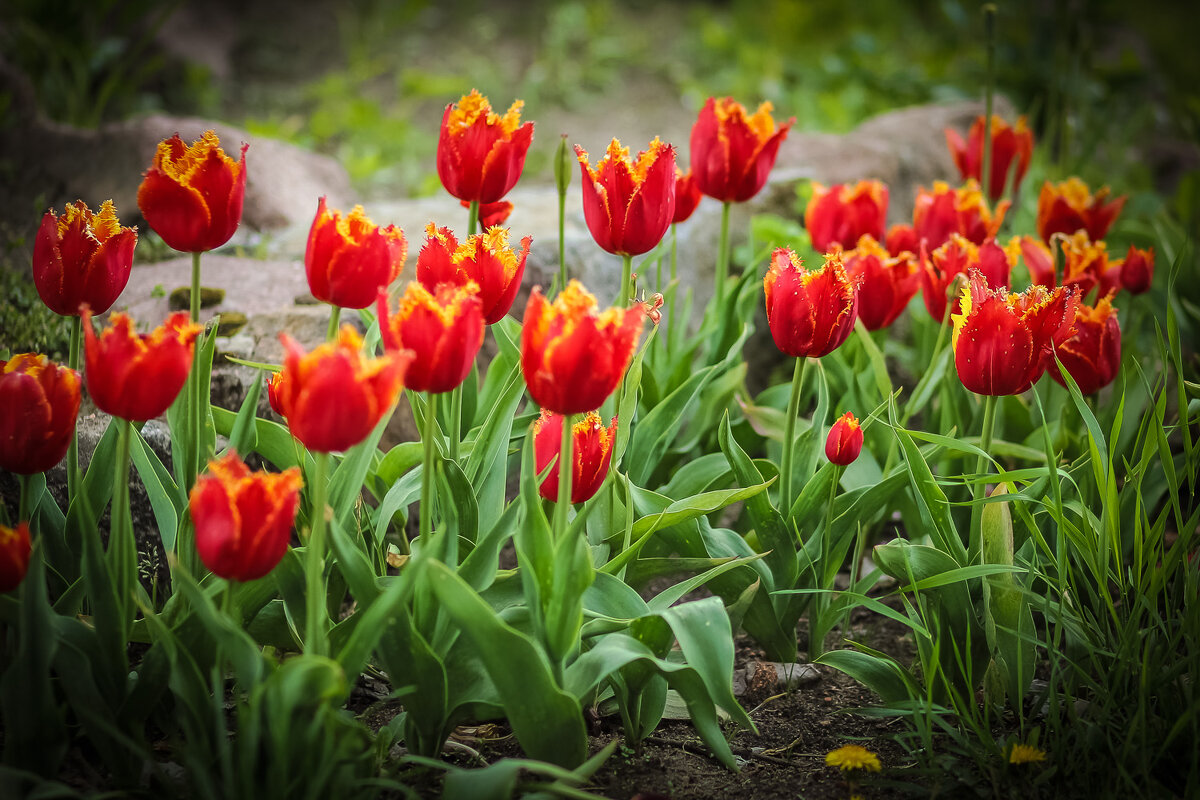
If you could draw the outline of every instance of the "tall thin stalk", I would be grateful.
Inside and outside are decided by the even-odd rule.
[[[973,554],[981,552],[982,542],[982,503],[986,493],[986,481],[981,480],[973,487],[973,500],[971,508],[970,531],[970,545],[969,552]],[[984,399],[984,413],[979,446],[984,454],[990,450],[995,419],[996,397],[988,394]],[[975,474],[980,475],[986,470],[988,461],[986,455],[978,455],[976,462]]]
[[[341,307],[337,305],[332,305],[331,310],[331,314],[327,330],[327,342],[332,342],[336,341],[338,335],[340,318],[341,311]]]
[[[558,491],[554,514],[554,535],[556,540],[560,540],[566,535],[567,527],[567,511],[570,505],[572,486],[573,458],[572,448],[573,442],[573,415],[563,415],[563,425],[559,463],[559,470]]]
[[[435,433],[435,423],[437,404],[437,395],[427,392],[425,408],[425,424],[422,438],[423,452],[423,465],[419,527],[422,551],[427,551],[432,534],[433,441]]]
[[[729,271],[730,255],[729,229],[731,202],[727,201],[723,203],[718,253],[718,259],[716,267],[715,288],[714,295],[717,301],[718,308],[723,304],[726,279]]]
[[[315,465],[313,481],[313,500],[311,530],[306,553],[306,619],[305,654],[326,655],[328,648],[326,625],[328,616],[326,608],[327,601],[324,577],[325,555],[325,537],[328,453],[318,451],[315,455]]]
[[[73,501],[77,493],[80,476],[78,453],[78,435],[72,435],[68,449],[67,464],[68,504]],[[71,317],[71,328],[68,364],[69,368],[78,373],[80,356],[82,321],[80,315]]]

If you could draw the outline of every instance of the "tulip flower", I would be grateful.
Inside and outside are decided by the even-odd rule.
[[[441,283],[431,292],[418,282],[410,282],[395,314],[389,314],[386,292],[381,291],[378,296],[377,309],[380,331],[386,348],[390,351],[411,351],[412,357],[404,377],[405,384],[410,390],[440,393],[450,391],[462,383],[470,371],[483,340],[484,326],[482,307],[477,285],[472,281],[461,286],[451,283]]]
[[[494,113],[487,99],[474,89],[456,103],[448,105],[443,117],[437,150],[437,171],[442,184],[451,195],[461,200],[484,205],[500,201],[512,188],[520,177],[533,135],[533,122],[520,123],[520,113],[524,103],[517,99],[503,116]]]
[[[473,282],[477,287],[485,324],[495,324],[508,313],[520,287],[532,240],[529,236],[522,238],[520,253],[509,248],[510,233],[508,229],[494,227],[481,234],[473,235],[460,245],[448,227],[438,228],[431,222],[426,229],[426,242],[418,257],[416,268],[416,279],[432,293],[440,283],[450,283],[462,286]]]
[[[1081,393],[1090,395],[1112,382],[1119,369],[1121,357],[1121,334],[1116,311],[1111,304],[1111,296],[1105,296],[1093,307],[1080,303],[1076,310],[1074,334],[1057,346],[1055,350],[1058,360],[1075,381]],[[1050,357],[1046,364],[1047,371],[1053,379],[1065,387],[1065,382],[1054,359]]]
[[[902,312],[919,289],[919,277],[915,259],[909,254],[893,258],[871,235],[864,234],[859,240],[856,249],[844,251],[842,255],[847,274],[858,284],[858,316],[869,330],[877,330],[891,325]]]
[[[0,523],[0,594],[9,592],[19,586],[27,572],[32,550],[31,539],[28,522],[22,521],[14,527],[9,527]]]
[[[242,144],[240,160],[236,162],[224,154],[215,131],[209,130],[188,147],[177,134],[159,143],[151,168],[146,172],[138,191],[137,203],[146,221],[172,249],[185,252],[202,252],[214,249],[229,241],[241,220],[246,180],[245,155],[248,145]]]
[[[1139,249],[1131,244],[1125,258],[1119,262],[1119,279],[1121,287],[1133,294],[1140,294],[1149,290],[1153,276],[1155,260],[1153,247],[1146,249]]]
[[[847,411],[834,423],[829,432],[825,446],[825,451],[827,459],[834,464],[841,466],[848,466],[856,460],[860,453],[862,448],[864,437],[859,421],[852,412]]]
[[[1054,255],[1046,244],[1035,237],[1023,236],[1014,238],[1030,275],[1031,283],[1052,289],[1057,285],[1057,279],[1054,260]]]
[[[507,201],[501,201],[493,203],[481,204],[478,210],[478,223],[483,230],[502,225],[506,222],[514,209],[514,203]],[[471,204],[467,201],[460,201],[461,206],[469,209]]]
[[[636,159],[631,159],[627,148],[614,138],[609,145],[604,156],[594,169],[589,164],[588,153],[576,144],[575,151],[581,166],[584,216],[594,240],[605,251],[626,256],[639,255],[652,250],[662,239],[673,219],[675,207],[675,149],[656,138],[650,143],[649,149],[638,153]]]
[[[15,355],[8,361],[0,361],[0,407],[4,410],[0,420],[0,468],[18,474],[29,475],[46,471],[60,462],[66,454],[75,434],[75,427],[81,400],[80,376],[76,371],[51,363],[42,355],[27,353]]]
[[[1082,230],[1060,240],[1063,257],[1063,273],[1061,282],[1063,286],[1076,286],[1081,298],[1090,293],[1093,288],[1100,286],[1100,294],[1107,294],[1110,290],[1115,291],[1119,283],[1119,266],[1115,271],[1111,267],[1108,257],[1106,244],[1102,241],[1090,241],[1086,233]]]
[[[951,285],[959,275],[968,276],[971,270],[978,270],[990,288],[997,289],[1009,287],[1011,268],[1016,259],[1017,249],[1011,245],[1008,249],[1002,248],[992,239],[978,247],[957,234],[953,234],[946,243],[932,252],[922,249],[920,261],[920,276],[923,299],[927,309],[934,319],[940,321],[945,317]],[[959,299],[955,296],[951,313],[959,313]]]
[[[585,502],[596,494],[608,473],[617,431],[617,418],[613,418],[606,429],[599,415],[590,411],[572,426],[572,460],[571,503],[575,504]],[[564,416],[543,410],[533,425],[535,468],[539,475],[561,452]],[[559,465],[556,461],[539,487],[539,494],[549,501],[558,502]]]
[[[1010,127],[1000,116],[992,115],[989,133],[992,139],[991,167],[988,193],[990,201],[996,201],[1002,196],[1011,170],[1013,170],[1012,190],[1015,195],[1029,166],[1033,148],[1033,136],[1024,116],[1019,117],[1015,125]],[[962,178],[982,181],[984,141],[984,115],[979,115],[970,127],[966,142],[957,131],[950,129],[945,130],[947,144]]]
[[[345,308],[365,309],[374,301],[380,289],[385,288],[399,276],[407,255],[407,242],[402,230],[392,225],[380,229],[366,216],[361,206],[355,206],[348,216],[342,217],[341,212],[327,208],[325,197],[321,197],[308,238],[305,256],[305,266],[311,292],[318,300]]]
[[[878,241],[884,239],[888,201],[888,188],[879,180],[863,180],[851,185],[838,184],[828,187],[813,181],[813,194],[806,207],[804,222],[811,238],[814,249],[821,253],[827,252],[836,244],[848,249],[854,246],[864,234]]]
[[[723,202],[745,202],[761,190],[776,159],[780,145],[795,121],[794,117],[777,129],[771,114],[773,107],[769,102],[762,103],[754,114],[749,115],[741,104],[730,98],[718,99],[710,97],[701,110],[690,136],[690,159],[696,183],[702,193]]]
[[[286,333],[279,334],[285,350],[283,370],[276,386],[277,399],[294,437],[310,450],[325,453],[346,450],[365,439],[392,405],[403,387],[404,375],[412,354],[404,351],[389,352],[377,359],[366,359],[361,355],[362,339],[351,326],[342,326],[336,341],[323,344],[308,353]]]
[[[923,240],[929,250],[937,249],[949,239],[952,233],[957,233],[977,245],[995,236],[1011,203],[1002,200],[992,212],[984,200],[978,185],[974,180],[969,180],[962,188],[954,189],[944,182],[935,182],[932,192],[920,187],[914,206],[914,231],[918,241]]]
[[[795,357],[821,357],[833,351],[845,341],[853,327],[858,307],[858,286],[848,275],[839,252],[826,254],[824,267],[815,271],[805,271],[799,258],[791,249],[779,248],[773,254],[764,283],[767,320],[776,345],[785,354]]]
[[[231,581],[250,581],[267,575],[278,563],[286,552],[299,502],[299,494],[302,483],[300,469],[294,466],[281,473],[252,472],[233,451],[222,458],[210,461],[208,473],[199,477],[190,493],[189,508],[195,531],[196,548],[202,561],[214,574]]]
[[[684,222],[692,216],[704,195],[700,190],[691,169],[684,172],[677,166],[675,172],[676,176],[675,191],[675,207],[672,224]]]
[[[281,396],[286,391],[283,386],[284,380],[284,372],[273,372],[267,381],[268,401],[271,408],[281,417],[286,417],[281,402]]]
[[[629,309],[610,308],[601,312],[594,297],[575,279],[550,304],[546,301],[539,288],[535,287],[527,304],[523,322],[521,364],[530,395],[539,406],[555,413],[566,415],[596,410],[617,387],[634,352],[646,311],[643,303],[635,303]]]
[[[1126,202],[1127,197],[1121,196],[1108,200],[1110,189],[1106,186],[1093,195],[1086,184],[1076,176],[1058,184],[1044,183],[1039,195],[1036,225],[1038,234],[1047,244],[1054,233],[1073,234],[1080,230],[1085,230],[1089,240],[1098,241],[1103,239]]]
[[[111,314],[110,327],[97,336],[91,325],[91,311],[85,307],[82,316],[85,345],[86,382],[89,395],[99,409],[115,417],[131,421],[146,421],[165,413],[182,389],[192,363],[194,342],[202,327],[190,322],[187,312],[177,312],[169,316],[163,325],[146,334],[136,334],[132,318],[122,313]]]
[[[87,303],[95,313],[107,312],[128,283],[137,239],[137,228],[120,226],[113,203],[109,200],[102,203],[100,211],[94,215],[83,201],[67,204],[60,218],[50,209],[44,216],[34,242],[32,275],[40,297],[51,310],[63,316],[78,316],[80,305]]]
[[[915,231],[911,225],[897,224],[888,229],[885,240],[885,247],[890,255],[899,256],[905,253],[918,254],[920,249],[920,241],[917,237]]]
[[[1059,287],[1050,291],[1036,284],[1021,294],[1008,294],[1004,288],[993,289],[979,270],[972,270],[967,286],[963,289],[960,313],[953,316],[953,346],[956,370],[965,387],[978,394],[992,396],[1018,394],[1030,388],[1041,375],[1045,361],[1054,350],[1072,335],[1079,298],[1074,289]]]

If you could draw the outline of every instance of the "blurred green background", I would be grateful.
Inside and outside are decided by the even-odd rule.
[[[5,61],[30,78],[42,112],[56,120],[87,127],[151,110],[212,117],[338,157],[364,195],[436,192],[433,156],[442,107],[475,86],[501,106],[520,96],[540,132],[528,169],[537,177],[549,179],[549,159],[559,131],[588,132],[621,113],[686,140],[686,125],[671,121],[694,113],[708,95],[730,94],[748,104],[770,98],[780,117],[796,116],[798,128],[843,132],[874,113],[910,104],[981,96],[985,71],[981,3],[967,0],[866,0],[855,2],[776,0],[639,3],[627,1],[450,2],[365,0],[342,2],[101,0],[87,1],[4,0],[0,46]],[[1178,3],[1065,0],[1020,0],[998,4],[997,88],[1030,116],[1042,142],[1068,171],[1127,190],[1154,187],[1179,198],[1185,218],[1194,214],[1196,145],[1200,120],[1199,55]],[[0,115],[7,106],[7,93],[0,92]]]

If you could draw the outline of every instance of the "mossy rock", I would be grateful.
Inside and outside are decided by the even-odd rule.
[[[220,312],[218,319],[217,336],[222,337],[227,337],[232,336],[241,330],[247,324],[248,318],[244,313],[235,311]]]
[[[168,299],[169,308],[174,311],[183,310],[190,310],[191,294],[191,287],[185,286],[172,290]],[[225,290],[219,288],[201,287],[200,294],[200,308],[209,308],[220,304],[225,299]]]

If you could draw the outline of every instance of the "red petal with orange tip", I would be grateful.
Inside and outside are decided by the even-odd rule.
[[[377,302],[380,331],[388,350],[408,350],[413,354],[405,375],[406,386],[411,390],[438,393],[449,392],[462,383],[469,373],[483,340],[484,328],[481,302],[476,284],[469,282],[464,286],[448,283],[439,284],[432,293],[420,283],[410,282],[395,314],[389,314],[386,294],[380,291]]]
[[[75,435],[77,418],[81,400],[81,384],[79,375],[73,370],[50,362],[42,355],[27,353],[15,355],[7,361],[0,361],[0,408],[5,410],[0,416],[0,468],[17,474],[28,475],[46,471],[62,461]]]
[[[617,418],[613,418],[609,427],[605,428],[600,417],[594,412],[589,412],[572,426],[572,462],[571,502],[575,504],[585,502],[596,494],[608,473],[617,430]],[[544,410],[533,424],[535,468],[538,475],[555,461],[538,489],[541,496],[553,502],[558,500],[559,465],[556,460],[561,451],[563,416]]]
[[[819,270],[807,272],[794,252],[780,247],[773,255],[764,282],[767,319],[775,343],[782,352],[793,357],[819,357],[830,353],[845,341],[853,327],[857,313],[858,295],[856,284],[847,274],[839,253],[826,254],[826,264]]]

